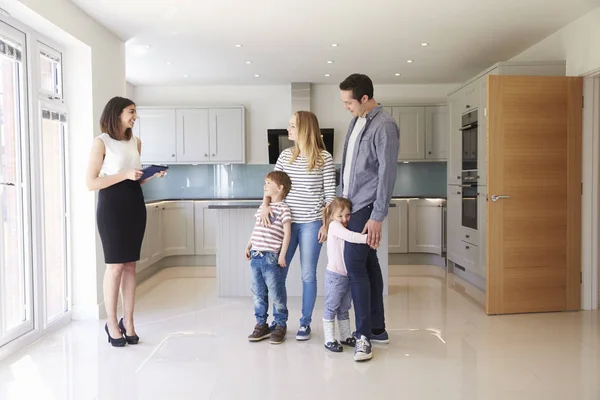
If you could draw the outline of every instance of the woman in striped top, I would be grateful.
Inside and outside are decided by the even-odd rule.
[[[326,151],[316,116],[312,112],[298,111],[290,119],[288,130],[289,139],[295,142],[295,146],[283,151],[278,158],[275,169],[286,172],[291,178],[292,188],[285,200],[292,213],[292,234],[286,257],[288,267],[299,245],[300,249],[301,272],[303,285],[302,306],[302,315],[299,329],[296,336],[296,340],[309,340],[311,331],[310,326],[317,293],[316,271],[322,243],[326,238],[326,232],[322,227],[322,210],[336,197],[335,178],[335,169],[332,156]],[[271,200],[265,196],[263,203],[262,219],[264,224],[269,224],[270,209],[267,207]]]

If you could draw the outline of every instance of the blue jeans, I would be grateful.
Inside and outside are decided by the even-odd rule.
[[[318,240],[318,232],[322,225],[322,221],[316,221],[309,223],[292,223],[291,236],[290,242],[286,256],[286,262],[289,267],[298,246],[300,247],[300,253],[301,275],[303,284],[302,305],[302,316],[300,320],[300,325],[310,325],[312,319],[312,315],[317,295],[317,265],[322,245]],[[287,279],[288,268],[285,268],[285,275]]]
[[[287,295],[285,285],[285,279],[287,268],[283,268],[278,265],[278,253],[251,251],[251,267],[252,273],[251,286],[254,302],[254,310],[257,324],[261,325],[266,324],[268,316],[269,296],[273,302],[273,308],[274,322],[279,326],[286,326],[288,317],[287,302]]]
[[[325,280],[324,284],[325,288],[325,301],[323,317],[324,320],[331,321],[335,320],[337,315],[337,320],[349,320],[349,313],[352,303],[352,299],[350,285],[348,277],[331,271],[327,269],[325,271]]]

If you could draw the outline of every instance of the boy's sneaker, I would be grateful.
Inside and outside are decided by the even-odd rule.
[[[269,342],[272,344],[282,344],[285,339],[286,334],[287,330],[286,326],[276,326],[274,330],[270,334],[270,338]]]
[[[372,347],[369,339],[362,335],[361,338],[357,339],[355,348],[354,359],[356,361],[364,361],[372,359]]]
[[[247,337],[250,342],[256,342],[261,341],[270,337],[271,333],[270,334],[269,328],[267,324],[263,324],[261,325],[257,324],[254,329],[253,333]]]
[[[296,336],[296,340],[301,341],[305,341],[310,339],[311,335],[311,330],[310,326],[304,325],[302,325],[297,332]]]

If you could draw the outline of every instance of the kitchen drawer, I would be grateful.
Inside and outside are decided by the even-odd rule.
[[[480,236],[478,231],[468,228],[465,227],[461,225],[460,236],[460,240],[471,244],[477,246],[479,246],[480,242],[479,243]]]
[[[461,245],[464,264],[461,264],[464,268],[474,273],[480,274],[479,269],[479,246],[475,245],[462,241]]]

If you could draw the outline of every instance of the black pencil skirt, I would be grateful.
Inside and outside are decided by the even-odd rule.
[[[128,179],[99,191],[97,210],[97,224],[103,248],[105,263],[110,264],[119,264],[139,261],[140,253],[146,225],[146,209],[142,190],[139,182]]]

